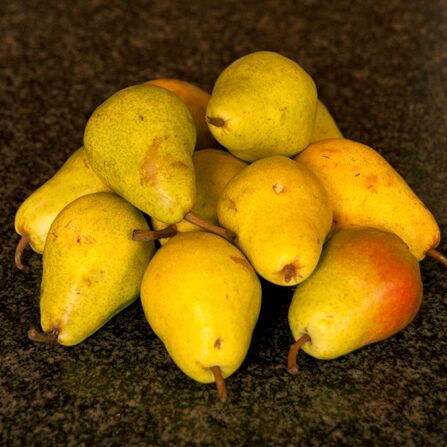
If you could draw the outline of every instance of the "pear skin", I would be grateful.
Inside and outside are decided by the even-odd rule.
[[[247,164],[227,152],[216,149],[205,149],[194,153],[192,157],[195,170],[196,182],[196,203],[192,211],[198,216],[215,225],[219,224],[217,217],[217,203],[223,190],[230,179],[242,170]],[[203,229],[187,221],[183,220],[176,225],[178,232],[195,231]],[[167,225],[152,218],[152,225],[157,230],[161,230],[167,227]],[[166,242],[166,237],[159,240],[162,244]]]
[[[289,312],[289,323],[295,340],[299,340],[304,336],[311,338],[301,346],[305,352],[319,359],[334,359],[367,345],[387,338],[403,329],[413,320],[419,309],[422,297],[422,284],[418,261],[410,252],[404,242],[397,236],[391,233],[369,228],[357,228],[338,231],[325,246],[319,265],[312,275],[295,290]]]
[[[151,261],[144,275],[141,290],[141,300],[146,317],[151,327],[164,344],[173,360],[186,375],[199,382],[206,383],[215,382],[215,377],[211,368],[218,367],[223,377],[228,377],[238,369],[246,355],[260,310],[261,300],[261,288],[259,279],[242,253],[233,245],[216,235],[202,232],[190,232],[176,235],[160,248]]]
[[[56,174],[30,195],[19,208],[15,217],[15,229],[18,234],[29,237],[29,242],[33,250],[38,253],[43,253],[46,239],[51,224],[62,209],[72,201],[84,195],[97,192],[105,192],[110,190],[95,173],[91,167],[83,147],[72,154]]]
[[[312,135],[310,141],[312,143],[327,139],[340,138],[344,138],[338,127],[334,119],[324,104],[318,99],[316,114],[315,123]]]
[[[41,317],[41,325],[44,332],[55,337],[60,344],[68,346],[78,344],[95,332],[116,314],[134,301],[138,296],[142,278],[145,270],[154,251],[154,243],[136,242],[132,240],[132,230],[137,227],[147,227],[143,214],[123,199],[111,193],[96,193],[83,196],[67,205],[56,218],[50,228],[43,256],[43,272],[40,303]]]
[[[313,144],[295,158],[310,169],[321,181],[327,190],[334,209],[334,230],[360,226],[368,226],[395,233],[407,244],[413,254],[418,260],[422,260],[428,251],[436,247],[440,241],[440,229],[433,216],[404,180],[388,163],[385,159],[370,147],[347,139],[332,139]]]
[[[274,155],[294,156],[309,144],[314,126],[317,104],[317,94],[315,85],[311,77],[295,62],[277,53],[266,51],[259,51],[245,56],[235,61],[222,72],[216,82],[207,109],[207,121],[212,134],[221,144],[237,157],[247,161],[252,161]]]
[[[258,273],[272,283],[285,286],[291,286],[300,283],[310,275],[317,264],[324,242],[332,223],[332,209],[327,193],[316,176],[303,165],[296,165],[294,161],[282,156],[273,156],[256,161],[245,168],[228,182],[218,203],[218,219],[222,226],[234,232],[237,236],[236,243],[246,255]]]
[[[179,223],[195,204],[195,186],[194,169],[191,157],[194,150],[196,138],[195,124],[187,108],[177,96],[164,88],[142,84],[123,89],[110,97],[94,111],[87,124],[84,136],[84,145],[89,159],[94,170],[110,188],[142,211],[157,219],[170,224]]]
[[[147,82],[147,84],[158,86],[169,90],[178,96],[184,103],[188,109],[195,123],[197,133],[196,150],[214,147],[218,144],[210,132],[210,131],[206,122],[206,108],[210,97],[209,93],[190,83],[176,79],[158,79]]]

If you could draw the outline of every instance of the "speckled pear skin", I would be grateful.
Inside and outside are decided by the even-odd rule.
[[[132,233],[135,228],[148,228],[142,213],[126,201],[112,193],[97,193],[84,196],[76,200],[63,209],[51,226],[43,256],[43,272],[40,303],[42,329],[48,333],[56,333],[58,342],[63,345],[74,345],[81,342],[96,331],[116,314],[130,304],[138,297],[141,281],[145,270],[154,251],[154,243],[137,242],[132,240]]]
[[[305,165],[316,174],[327,190],[334,208],[334,230],[362,226],[372,227],[395,233],[407,244],[413,254],[418,260],[422,260],[429,249],[437,246],[441,240],[439,227],[431,213],[403,179],[380,154],[366,145],[346,139],[332,139],[310,145],[304,152],[294,158]]]
[[[210,96],[210,94],[198,87],[188,82],[176,79],[163,78],[150,81],[147,84],[159,86],[169,90],[178,96],[184,103],[188,109],[195,123],[197,133],[196,150],[200,150],[206,148],[215,147],[217,143],[211,133],[206,122],[206,109]]]
[[[247,164],[229,153],[218,149],[205,149],[194,153],[192,157],[195,170],[196,180],[196,203],[192,211],[197,215],[212,224],[219,225],[217,217],[217,203],[224,188],[230,179],[242,170]],[[179,232],[194,231],[204,231],[190,222],[183,220],[176,225]],[[167,227],[167,225],[152,218],[152,225],[157,230]],[[167,239],[161,239],[160,242],[165,243]]]
[[[422,299],[422,284],[418,262],[401,239],[394,234],[374,229],[361,228],[338,231],[329,241],[325,247],[318,267],[308,279],[296,288],[289,311],[289,323],[295,340],[308,333],[312,341],[304,344],[302,348],[305,352],[319,359],[334,359],[367,345],[389,337],[406,327],[413,319],[417,313]]]
[[[304,281],[312,272],[317,264],[323,244],[332,224],[332,209],[327,193],[316,176],[307,168],[284,156],[273,156],[252,163],[229,181],[218,203],[218,218],[221,225],[237,234],[236,243],[247,256],[255,269],[259,274],[272,283],[284,286],[292,286]],[[284,274],[284,267],[290,263],[296,268],[296,275],[288,281]]]
[[[28,234],[30,238],[30,245],[36,253],[43,253],[46,239],[51,224],[62,209],[72,201],[84,195],[96,192],[111,191],[95,173],[92,169],[86,156],[84,149],[80,148],[73,153],[55,175],[36,190],[20,205],[15,217],[15,231],[21,235]]]
[[[324,104],[318,99],[316,112],[315,123],[312,135],[310,141],[312,143],[327,139],[340,138],[344,138],[338,127],[334,119]]]
[[[274,155],[294,156],[309,144],[314,125],[317,103],[317,91],[312,78],[295,62],[277,53],[266,51],[261,51],[249,54],[235,61],[222,72],[215,84],[207,109],[207,119],[211,132],[220,143],[236,156],[246,161],[252,161]],[[213,125],[215,120],[221,120],[224,124],[219,126]]]
[[[224,377],[228,377],[238,369],[245,357],[248,350],[254,328],[258,318],[261,302],[261,287],[259,279],[245,257],[236,247],[220,237],[213,234],[201,232],[189,232],[174,236],[157,252],[146,270],[141,287],[141,299],[146,317],[151,327],[165,345],[171,357],[183,372],[196,381],[206,383],[214,382],[214,377],[209,367],[219,366]]]
[[[116,192],[142,211],[164,222],[171,224],[179,222],[194,207],[195,195],[194,169],[191,157],[194,150],[196,135],[194,122],[187,108],[176,95],[161,87],[141,84],[123,89],[110,97],[94,111],[87,124],[84,136],[84,143],[88,157],[95,172]]]

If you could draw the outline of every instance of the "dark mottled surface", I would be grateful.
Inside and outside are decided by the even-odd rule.
[[[370,144],[387,157],[433,211],[447,241],[447,89],[447,6],[445,1],[415,2],[386,0],[362,2],[349,1],[251,2],[222,0],[218,2],[80,1],[0,1],[0,114],[1,238],[0,445],[239,445],[445,445],[447,436],[446,415],[446,322],[447,271],[430,259],[422,263],[426,299],[416,320],[401,334],[335,361],[323,362],[301,355],[302,373],[296,378],[286,374],[284,361],[291,338],[285,319],[291,290],[266,287],[263,313],[246,363],[228,382],[230,401],[225,405],[216,401],[213,385],[201,385],[188,379],[175,367],[145,321],[139,304],[133,305],[80,346],[69,348],[33,344],[26,337],[26,330],[39,319],[38,298],[41,267],[38,255],[28,257],[33,270],[23,274],[12,267],[14,245],[13,216],[22,199],[51,175],[81,142],[85,121],[95,106],[118,88],[157,77],[179,77],[210,89],[220,70],[240,55],[259,49],[274,49],[299,61],[316,79],[321,98],[327,102],[346,135]]]

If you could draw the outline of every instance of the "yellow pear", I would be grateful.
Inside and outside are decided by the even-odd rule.
[[[192,211],[198,216],[213,224],[218,225],[217,212],[217,202],[222,192],[228,181],[244,168],[247,164],[227,152],[216,149],[205,149],[194,153],[192,157],[195,170],[196,182],[196,203]],[[203,229],[187,221],[183,220],[176,225],[177,231],[181,232],[202,230]],[[152,218],[152,225],[157,230],[161,230],[167,227],[167,225]],[[163,244],[168,239],[164,238],[159,240]]]
[[[440,240],[440,230],[433,216],[404,180],[388,163],[383,157],[371,148],[360,143],[346,139],[332,139],[312,144],[302,153],[298,155],[295,159],[309,168],[321,181],[328,192],[334,211],[334,230],[360,226],[368,226],[395,233],[406,243],[415,257],[419,260],[423,259],[427,253],[438,245]]]
[[[330,113],[324,104],[318,99],[316,112],[315,123],[312,135],[310,141],[312,143],[327,139],[340,138],[344,138],[338,127],[335,121]]]
[[[23,237],[17,246],[16,257],[16,265],[20,268],[24,268],[21,258],[22,252],[28,242],[34,251],[38,253],[43,253],[46,239],[51,224],[62,209],[72,201],[86,194],[110,190],[93,171],[88,160],[84,149],[80,148],[72,154],[56,174],[29,196],[18,209],[15,219],[15,231]]]
[[[129,203],[112,193],[97,193],[84,196],[72,202],[61,211],[51,226],[43,256],[43,273],[40,298],[41,324],[43,331],[63,345],[73,345],[81,342],[97,330],[122,309],[131,304],[138,296],[142,278],[145,270],[154,251],[153,243],[136,242],[132,240],[132,232],[134,228],[147,226],[143,215]],[[44,336],[31,331],[30,338],[40,341]]]
[[[217,144],[210,131],[206,122],[206,108],[210,97],[209,93],[190,83],[176,79],[163,78],[149,81],[147,84],[154,85],[167,89],[174,93],[183,101],[190,112],[196,126],[197,135],[196,150],[213,147]]]
[[[145,272],[141,288],[141,300],[146,317],[153,330],[163,342],[171,357],[183,372],[195,380],[204,383],[216,382],[221,400],[226,399],[222,379],[228,377],[238,369],[246,355],[260,310],[261,300],[261,288],[259,279],[245,257],[236,247],[220,237],[209,233],[199,232],[190,232],[176,235],[172,238],[156,253]]]
[[[317,264],[324,242],[332,223],[332,209],[327,193],[318,178],[305,166],[283,156],[274,156],[259,160],[251,164],[230,180],[223,192],[218,204],[218,219],[223,226],[237,234],[236,242],[249,259],[257,272],[267,280],[279,285],[294,285],[300,283],[310,275]]]
[[[259,51],[247,55],[235,61],[221,73],[215,84],[207,108],[207,122],[212,133],[219,142],[237,157],[247,161],[252,161],[274,155],[294,156],[309,144],[314,126],[317,103],[317,94],[315,85],[311,77],[295,62],[277,53],[268,51]]]

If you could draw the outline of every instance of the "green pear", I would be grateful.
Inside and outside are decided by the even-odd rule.
[[[110,188],[142,211],[159,220],[171,224],[179,222],[194,207],[195,197],[195,185],[194,170],[191,156],[194,150],[196,139],[196,128],[190,113],[181,100],[173,93],[161,87],[142,84],[126,88],[114,94],[96,109],[87,123],[84,136],[84,145],[89,159],[94,170]]]
[[[146,317],[151,327],[165,345],[171,357],[184,373],[199,382],[207,383],[215,381],[218,387],[219,396],[223,401],[226,395],[223,380],[238,369],[246,355],[260,310],[261,300],[261,288],[259,279],[242,253],[233,245],[216,235],[202,232],[188,232],[176,235],[160,248],[151,261],[144,275],[141,290],[141,299]]]
[[[237,157],[247,161],[252,161],[274,155],[294,156],[309,144],[314,126],[317,103],[317,91],[312,78],[295,62],[277,53],[266,51],[260,51],[245,56],[235,61],[222,72],[216,82],[207,107],[207,121],[212,134],[219,142]]]
[[[72,201],[84,195],[96,192],[111,191],[93,171],[86,156],[84,149],[80,148],[72,154],[56,174],[29,196],[18,209],[15,218],[15,231],[23,236],[16,249],[16,264],[20,269],[24,267],[21,257],[24,248],[29,243],[33,250],[38,253],[43,253],[46,239],[51,224],[62,209]]]
[[[72,202],[63,209],[51,225],[43,256],[43,273],[40,298],[41,324],[43,331],[63,345],[73,345],[78,344],[95,332],[116,314],[130,304],[138,297],[141,281],[145,270],[154,252],[154,243],[136,242],[132,240],[132,232],[134,228],[147,226],[143,214],[123,199],[111,193],[97,193],[84,196]]]
[[[369,228],[356,228],[337,232],[329,241],[325,247],[318,267],[308,279],[296,288],[289,311],[289,324],[296,342],[289,354],[289,370],[293,373],[297,372],[296,355],[300,346],[307,353],[319,359],[333,359],[372,343],[385,339],[406,327],[414,318],[420,306],[422,297],[422,284],[418,261],[411,253],[405,243],[397,236],[391,233]]]
[[[205,149],[194,153],[192,157],[195,170],[196,182],[196,203],[192,211],[204,220],[213,224],[218,225],[217,212],[217,203],[222,192],[229,180],[244,168],[247,164],[229,153],[221,150],[213,149]],[[185,220],[183,220],[176,225],[177,231],[181,232],[202,230],[202,228]],[[157,230],[161,230],[166,229],[167,225],[152,218],[152,225]],[[164,238],[159,241],[163,244],[167,239]]]
[[[334,138],[344,138],[338,127],[334,119],[324,104],[318,99],[317,106],[316,115],[314,129],[309,143],[314,143],[322,140]]]
[[[305,166],[283,156],[272,156],[255,162],[245,168],[228,182],[218,203],[218,219],[223,226],[237,234],[236,242],[249,259],[257,272],[267,280],[279,285],[296,285],[308,277],[316,266],[326,237],[330,229],[332,221],[332,209],[327,193],[318,178]]]

